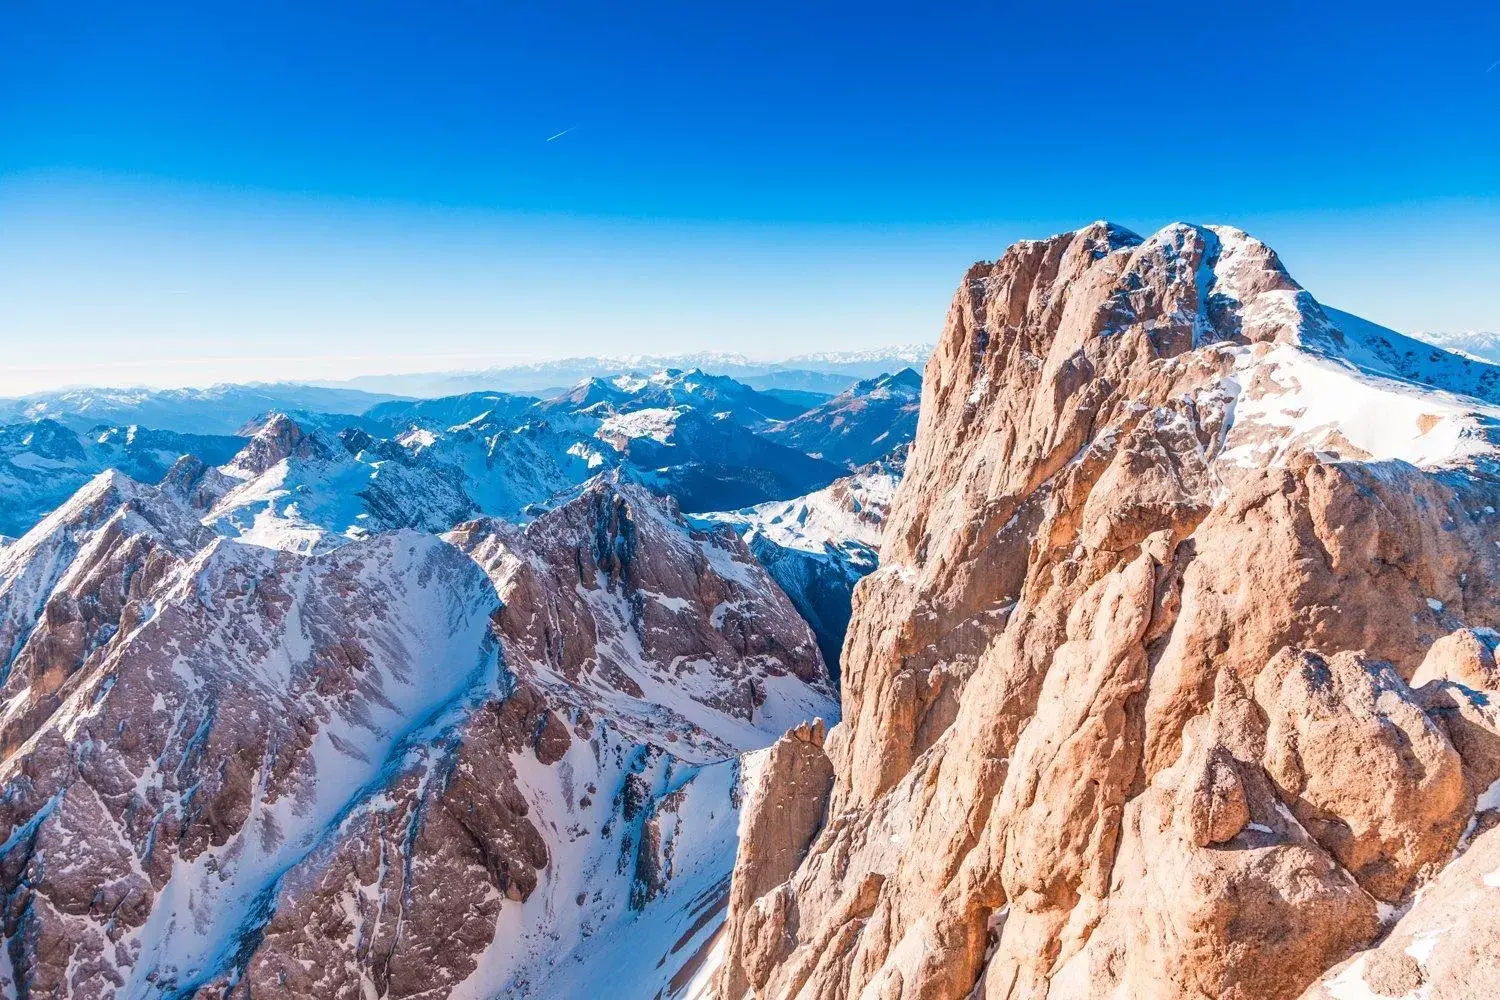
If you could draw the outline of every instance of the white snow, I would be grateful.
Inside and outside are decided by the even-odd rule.
[[[1371,461],[1401,460],[1425,468],[1452,467],[1497,455],[1487,431],[1500,423],[1500,408],[1478,400],[1386,378],[1290,345],[1278,345],[1258,358],[1256,348],[1236,348],[1236,385],[1245,387],[1234,402],[1233,423],[1221,461],[1249,466],[1283,463],[1294,450],[1318,451]]]
[[[611,415],[604,420],[596,434],[601,440],[610,441],[646,438],[663,443],[668,443],[683,410],[675,408],[649,408]]]
[[[1333,978],[1324,982],[1324,987],[1334,1000],[1427,1000],[1431,995],[1431,985],[1427,984],[1398,998],[1375,992],[1364,979],[1364,971],[1367,958],[1362,955],[1356,959],[1340,973]]]
[[[884,521],[900,478],[891,472],[866,472],[847,477],[805,496],[783,501],[772,501],[738,511],[708,513],[700,516],[700,520],[713,524],[729,524],[748,539],[758,533],[779,546],[815,554],[841,549],[852,543],[873,552],[879,548]]]

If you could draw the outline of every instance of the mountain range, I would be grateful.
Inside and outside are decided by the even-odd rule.
[[[439,397],[475,391],[497,391],[550,396],[585,379],[647,374],[664,369],[698,369],[711,374],[728,376],[758,389],[789,389],[837,394],[858,380],[909,367],[922,367],[931,351],[931,344],[913,344],[851,351],[808,354],[777,361],[759,361],[737,353],[709,352],[674,355],[591,356],[497,366],[479,370],[406,375],[364,376],[342,382],[326,383],[328,387],[420,397]]]

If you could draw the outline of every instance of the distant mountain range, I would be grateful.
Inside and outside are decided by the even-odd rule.
[[[317,552],[375,532],[408,527],[438,533],[479,514],[524,520],[565,500],[589,478],[614,469],[692,512],[731,510],[800,496],[821,489],[853,468],[912,440],[921,380],[911,369],[858,382],[838,396],[788,390],[759,391],[738,380],[697,370],[665,370],[589,377],[547,399],[489,390],[415,400],[356,390],[286,385],[226,386],[203,390],[74,390],[11,401],[0,413],[0,485],[0,535],[21,535],[98,473],[113,469],[148,484],[170,479],[173,487],[217,533],[275,547]]]
[[[1474,358],[1492,363],[1500,363],[1500,331],[1484,331],[1440,332],[1420,331],[1412,334],[1417,339],[1447,350],[1467,355]]]
[[[588,356],[450,372],[365,376],[345,381],[317,383],[328,388],[428,398],[480,391],[551,395],[582,380],[629,373],[644,374],[664,369],[697,369],[707,373],[729,376],[757,389],[785,389],[837,394],[859,380],[909,367],[921,370],[931,352],[931,344],[909,344],[855,351],[805,354],[778,361],[755,360],[736,353],[706,352],[678,355]]]
[[[822,459],[854,467],[873,461],[915,437],[923,378],[916,371],[906,368],[896,372],[861,381],[838,395],[794,417],[766,429],[765,434],[777,442]]]

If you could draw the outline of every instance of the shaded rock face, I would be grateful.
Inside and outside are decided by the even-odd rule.
[[[787,810],[785,801],[753,799],[737,861],[721,998],[1291,998],[1383,932],[1399,909],[1449,876],[1440,874],[1493,807],[1497,732],[1482,686],[1492,686],[1500,491],[1494,478],[1492,379],[1472,361],[1405,349],[1401,335],[1334,320],[1289,277],[1272,251],[1236,230],[1173,226],[1145,239],[1103,223],[1045,241],[1022,243],[964,276],[925,378],[919,432],[887,524],[879,569],[859,584],[843,660],[843,720],[821,748],[834,779],[818,832],[795,871],[768,888],[766,858],[785,853],[777,837],[757,836],[763,809]],[[1500,987],[1492,962],[1453,996],[1489,996]],[[1419,965],[1389,972],[1390,983],[1418,982]],[[1339,410],[1369,401],[1380,421]],[[1446,385],[1481,398],[1439,394]]]
[[[95,476],[108,469],[118,469],[138,481],[155,482],[179,459],[216,464],[229,460],[244,443],[240,437],[184,434],[132,426],[126,427],[96,426],[83,433],[51,419],[42,418],[24,423],[0,425],[0,534],[20,536],[68,499]]]
[[[881,535],[894,490],[901,477],[907,448],[903,446],[885,458],[868,464],[824,488],[791,500],[769,502],[736,511],[708,513],[698,518],[702,523],[727,526],[738,533],[813,629],[826,663],[837,681],[839,659],[852,612],[852,596],[855,583],[876,569]]]
[[[906,368],[897,372],[862,381],[834,397],[791,419],[774,424],[763,433],[771,439],[820,458],[854,467],[875,461],[897,449],[904,449],[916,434],[922,379],[916,371]]]
[[[381,534],[311,555],[213,536],[190,503],[203,471],[186,467],[161,489],[105,473],[0,555],[0,667],[4,672],[0,776],[0,987],[19,996],[381,997],[586,995],[624,968],[649,996],[703,961],[723,912],[741,782],[738,757],[803,721],[837,711],[812,633],[739,542],[690,528],[671,505],[635,486],[600,480],[524,529],[475,521],[443,537],[408,530]],[[615,955],[591,946],[594,939],[636,942]]]

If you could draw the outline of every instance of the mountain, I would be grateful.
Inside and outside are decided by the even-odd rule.
[[[778,366],[792,370],[809,370],[842,374],[862,379],[867,379],[904,368],[922,369],[934,350],[933,344],[906,344],[888,347],[872,348],[848,351],[819,352],[794,356]]]
[[[630,469],[634,480],[694,511],[730,508],[807,493],[837,479],[840,469],[754,434],[741,420],[763,427],[796,407],[723,378],[688,372],[662,372],[648,376],[585,381],[564,396],[526,406],[519,416],[506,416],[520,405],[507,396],[497,408],[487,399],[434,400],[415,408],[370,415],[368,421],[408,425],[395,439],[379,438],[359,428],[347,428],[335,436],[277,413],[263,423],[210,489],[193,479],[190,489],[214,530],[256,544],[314,553],[377,532],[409,527],[437,533],[480,514],[526,520],[604,470]],[[438,430],[420,426],[420,421],[437,422],[482,407],[482,412],[466,422]]]
[[[0,745],[0,887],[6,900],[0,989],[18,996],[453,996],[684,996],[702,968],[721,919],[741,800],[756,779],[757,751],[786,730],[837,710],[812,634],[735,537],[699,532],[641,488],[603,478],[523,529],[480,519],[440,536],[411,530],[378,533],[317,554],[267,548],[212,534],[174,492],[105,472],[0,555]],[[275,459],[323,460],[321,442],[285,432],[246,451],[234,468],[251,473]]]
[[[703,513],[694,521],[708,526],[723,525],[737,533],[790,599],[816,634],[823,657],[837,682],[840,654],[850,619],[853,590],[858,581],[876,569],[883,525],[904,465],[905,447],[889,457],[869,464],[819,490],[795,499],[768,502],[736,511]]]
[[[764,439],[724,416],[707,417],[689,408],[640,410],[608,419],[595,435],[616,449],[620,461],[638,470],[641,480],[657,491],[676,497],[684,510],[695,512],[738,507],[780,497],[796,496],[834,480],[841,471],[835,466]]]
[[[230,435],[195,435],[143,428],[98,426],[81,433],[53,420],[41,418],[0,427],[0,535],[20,536],[63,502],[85,483],[106,469],[117,469],[143,481],[156,482],[184,455],[215,465],[227,461],[245,441]]]
[[[691,408],[706,416],[723,417],[752,430],[759,430],[800,413],[805,407],[772,394],[759,392],[731,378],[707,374],[700,370],[665,369],[645,375],[623,374],[608,379],[594,378],[583,380],[571,390],[536,405],[531,411],[543,417],[561,413],[581,414],[601,406],[615,414],[674,408]]]
[[[0,400],[0,422],[18,422],[49,418],[81,432],[99,425],[140,425],[167,431],[196,434],[237,435],[243,426],[274,411],[359,415],[372,406],[395,398],[391,395],[344,388],[327,388],[289,383],[220,385],[204,389],[119,389],[97,388],[71,389]]]
[[[539,401],[535,397],[485,391],[429,399],[409,400],[393,400],[375,405],[363,414],[365,419],[395,431],[401,431],[413,426],[433,430],[441,430],[475,422],[510,423]]]
[[[203,491],[193,484],[205,508],[203,520],[221,534],[273,548],[314,553],[373,533],[404,528],[441,532],[480,513],[479,508],[464,491],[456,470],[412,454],[394,442],[376,439],[355,428],[335,437],[304,429],[288,416],[276,413],[223,468],[217,489]]]
[[[893,374],[884,374],[857,383],[837,396],[791,419],[769,427],[762,432],[770,439],[816,457],[853,467],[870,462],[910,442],[915,436],[921,397],[922,377],[909,367]]]
[[[583,380],[569,392],[531,406],[512,425],[488,418],[442,432],[415,432],[398,439],[419,458],[461,470],[457,481],[483,512],[518,519],[605,469],[626,468],[654,491],[675,497],[686,511],[714,510],[799,495],[837,479],[840,469],[754,434],[753,427],[764,427],[800,410],[800,405],[755,391],[733,380],[690,370]]]
[[[761,389],[779,388],[838,393],[858,380],[905,367],[922,367],[931,351],[931,345],[902,345],[893,347],[804,355],[781,361],[757,361],[738,354],[715,352],[655,356],[641,355],[614,357],[587,356],[501,366],[469,371],[363,376],[338,383],[324,383],[330,388],[431,398],[486,391],[551,396],[559,386],[571,386],[588,379],[607,379],[622,375],[646,376],[665,369],[694,370],[729,377]]]
[[[1430,344],[1451,352],[1463,354],[1476,359],[1493,363],[1500,363],[1500,332],[1486,331],[1469,331],[1444,333],[1428,331],[1420,331],[1413,334],[1414,339]]]
[[[887,519],[878,569],[858,584],[842,665],[843,722],[825,735],[804,729],[776,743],[748,797],[713,989],[719,998],[849,997],[1287,1000],[1310,997],[1487,997],[1500,992],[1500,920],[1492,903],[1500,848],[1500,674],[1494,662],[1500,602],[1500,370],[1321,307],[1266,246],[1236,229],[1175,224],[1145,238],[1102,222],[1052,239],[1023,242],[963,275],[924,381],[926,410]]]

